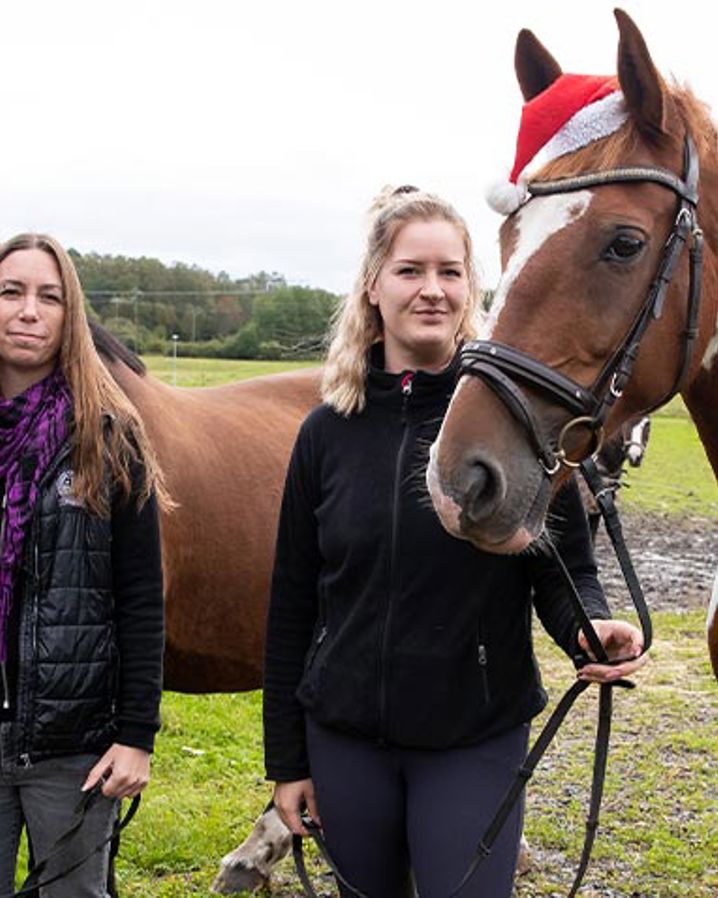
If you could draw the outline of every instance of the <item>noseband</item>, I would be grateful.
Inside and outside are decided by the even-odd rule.
[[[686,325],[681,346],[682,356],[673,386],[653,408],[662,405],[678,392],[687,373],[697,333],[697,323],[701,289],[703,236],[697,221],[699,162],[697,151],[691,138],[686,136],[684,142],[684,162],[682,179],[666,169],[640,166],[620,168],[551,181],[528,183],[528,191],[533,196],[546,196],[577,191],[603,185],[636,182],[652,182],[671,190],[681,202],[646,298],[627,333],[592,385],[586,388],[566,375],[518,349],[496,341],[480,340],[468,342],[462,350],[460,374],[480,377],[493,390],[524,428],[547,476],[553,476],[561,466],[578,467],[580,463],[569,458],[564,445],[568,433],[575,428],[587,427],[593,435],[592,445],[586,455],[592,454],[599,449],[603,439],[603,425],[614,402],[620,398],[632,372],[641,341],[651,321],[660,318],[666,294],[683,249],[691,235],[689,284]],[[555,441],[542,442],[530,403],[519,385],[530,387],[569,410],[573,416],[564,426]]]

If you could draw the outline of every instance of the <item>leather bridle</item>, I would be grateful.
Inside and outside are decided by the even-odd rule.
[[[684,169],[682,179],[666,169],[640,166],[619,168],[550,181],[528,183],[528,192],[535,197],[572,192],[605,185],[634,182],[653,182],[673,191],[681,202],[663,250],[656,273],[643,304],[623,339],[592,385],[588,388],[550,366],[514,347],[493,340],[477,340],[466,343],[461,352],[461,374],[479,377],[490,387],[524,428],[544,472],[551,478],[563,466],[578,467],[581,462],[570,459],[564,445],[567,434],[574,428],[587,427],[593,435],[592,445],[585,455],[594,454],[602,444],[604,423],[613,404],[622,394],[631,375],[641,342],[650,323],[661,316],[667,291],[684,247],[691,235],[690,274],[685,330],[681,344],[681,358],[672,388],[652,407],[661,406],[679,391],[687,374],[696,338],[701,289],[703,236],[697,220],[699,160],[693,140],[687,135],[684,141]],[[574,416],[564,425],[555,441],[542,442],[538,425],[522,386],[528,386],[565,408]]]

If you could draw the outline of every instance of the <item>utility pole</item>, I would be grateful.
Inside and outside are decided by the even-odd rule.
[[[138,314],[138,301],[141,295],[141,291],[136,287],[132,289],[131,296],[133,304],[134,326],[134,340],[135,344],[134,349],[135,353],[139,354],[139,337]]]
[[[177,343],[179,339],[179,335],[177,333],[173,333],[171,336],[173,347],[173,355],[172,378],[172,382],[175,387],[177,383]]]

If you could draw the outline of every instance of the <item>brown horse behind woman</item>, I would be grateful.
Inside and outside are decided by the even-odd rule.
[[[433,451],[428,477],[434,502],[448,530],[490,551],[519,551],[544,532],[548,501],[569,474],[567,466],[596,449],[602,423],[609,433],[633,415],[648,413],[680,389],[714,471],[718,476],[718,333],[716,329],[718,262],[718,152],[716,132],[703,104],[686,89],[668,85],[656,70],[642,36],[628,15],[615,11],[619,29],[618,81],[609,83],[612,123],[605,107],[581,120],[582,131],[562,131],[552,159],[528,179],[528,193],[506,220],[500,233],[503,273],[484,334],[467,355],[466,377],[461,380]],[[545,123],[551,101],[571,78],[529,31],[522,31],[516,44],[516,71],[528,112],[532,102],[543,106]],[[718,677],[718,595],[715,590],[708,617],[708,639],[713,667]],[[704,244],[702,300],[699,304],[700,246]]]
[[[265,622],[278,513],[286,466],[298,427],[310,409],[319,402],[317,368],[253,379],[212,388],[179,388],[168,386],[146,373],[143,363],[96,325],[92,330],[98,350],[118,383],[138,409],[166,475],[167,485],[178,507],[161,519],[166,615],[165,689],[191,693],[247,691],[261,686]]]

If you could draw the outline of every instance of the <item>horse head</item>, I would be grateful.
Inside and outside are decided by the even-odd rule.
[[[519,33],[514,64],[525,102],[512,185],[519,198],[499,231],[503,273],[490,311],[480,328],[481,339],[464,348],[463,373],[432,451],[426,479],[436,508],[446,529],[488,551],[510,553],[522,551],[544,531],[549,502],[579,460],[598,449],[604,433],[616,431],[624,421],[664,403],[677,389],[692,390],[711,351],[710,339],[715,330],[714,185],[718,168],[715,131],[701,103],[688,90],[667,84],[656,70],[641,33],[625,12],[615,11],[620,34],[617,79],[564,75],[558,63],[529,31]],[[697,196],[701,188],[701,224],[706,228],[704,291],[711,299],[698,306],[702,234],[697,225]],[[544,155],[541,167],[528,175],[527,159],[539,145]]]

